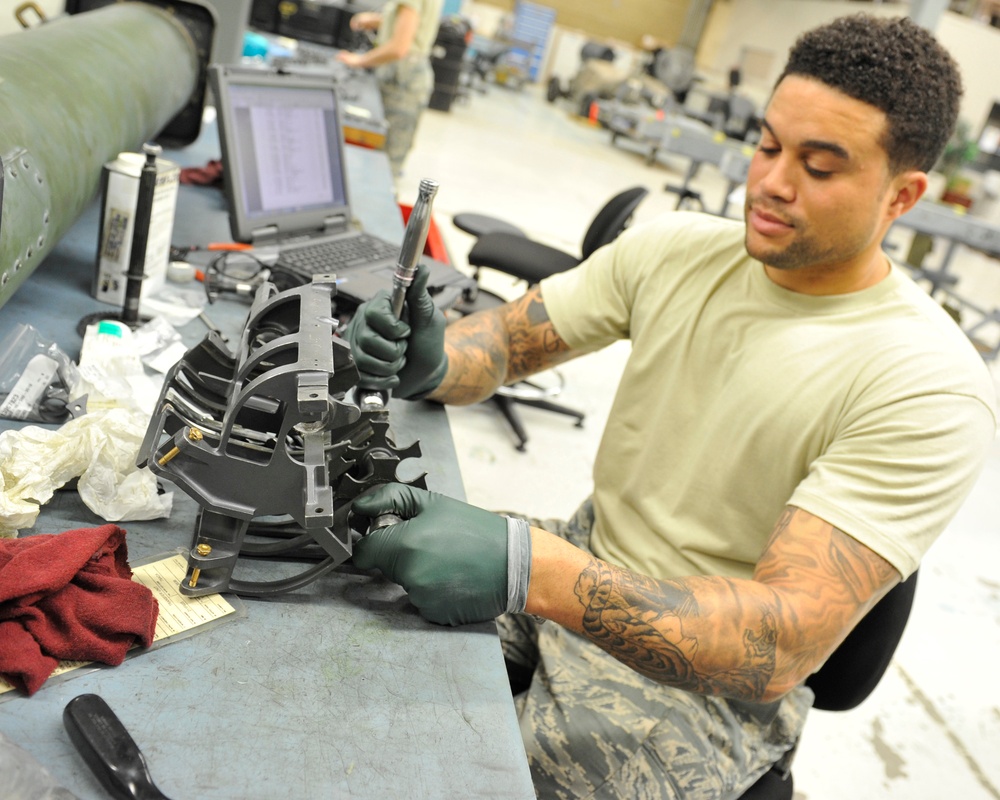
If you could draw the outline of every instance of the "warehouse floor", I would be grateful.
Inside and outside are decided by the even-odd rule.
[[[987,800],[1000,797],[1000,687],[996,677],[1000,656],[1000,464],[999,442],[972,496],[923,562],[914,611],[893,663],[875,693],[859,708],[847,713],[812,712],[794,767],[797,800],[840,800],[854,798]],[[412,203],[421,177],[440,181],[433,214],[454,262],[462,269],[473,240],[452,226],[451,217],[462,210],[490,213],[518,224],[533,237],[577,253],[589,220],[609,197],[627,186],[644,185],[651,190],[635,216],[638,221],[672,210],[677,197],[663,191],[664,183],[678,183],[688,165],[682,158],[648,167],[641,155],[611,144],[609,134],[570,115],[568,103],[548,104],[540,87],[529,86],[519,91],[492,85],[443,111],[426,112],[399,188],[399,200]],[[528,408],[521,413],[531,438],[524,453],[515,451],[512,435],[497,411],[488,405],[448,409],[469,502],[491,509],[511,509],[539,516],[567,516],[589,492],[593,458],[628,346],[624,342],[561,368],[562,401],[587,413],[583,429],[566,418]],[[958,287],[983,302],[1000,305],[1000,264],[960,248],[953,271],[962,277]],[[711,166],[702,169],[695,184],[711,209],[721,207],[725,184]],[[500,275],[486,276],[487,286],[504,296],[515,296],[525,288]],[[889,234],[897,254],[905,252],[905,235]]]

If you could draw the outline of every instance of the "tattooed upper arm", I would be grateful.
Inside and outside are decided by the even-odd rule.
[[[504,383],[511,383],[564,362],[577,355],[559,335],[549,317],[545,306],[540,287],[536,285],[520,298],[502,307],[502,316],[508,337],[510,357]]]

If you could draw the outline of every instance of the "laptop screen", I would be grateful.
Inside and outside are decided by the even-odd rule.
[[[233,236],[239,242],[320,233],[331,220],[342,224],[349,219],[347,191],[344,168],[343,137],[339,116],[335,82],[330,77],[280,74],[268,69],[233,68],[215,64],[212,69],[222,153],[223,171]]]

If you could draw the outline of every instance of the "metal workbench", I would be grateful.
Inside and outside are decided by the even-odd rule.
[[[244,614],[190,637],[128,658],[122,666],[103,668],[44,686],[33,698],[19,696],[0,703],[0,731],[32,754],[63,785],[83,800],[99,800],[108,796],[70,743],[61,721],[66,702],[82,693],[96,693],[108,700],[145,754],[157,784],[169,797],[208,800],[353,797],[534,798],[494,623],[450,629],[422,621],[399,587],[373,575],[339,569],[303,589],[273,600],[241,599]],[[81,317],[103,307],[89,295],[97,243],[98,211],[96,202],[0,313],[0,338],[19,322],[29,323],[77,359],[81,342],[74,328]],[[392,425],[400,444],[420,438],[429,488],[462,498],[463,488],[445,411],[435,404],[392,402]],[[349,146],[348,163],[353,199],[367,228],[383,237],[401,240],[402,226],[384,153]],[[123,523],[132,562],[190,546],[197,505],[177,490],[170,519]],[[230,239],[222,192],[214,188],[182,186],[173,239],[180,244]],[[102,525],[73,491],[61,491],[44,509],[31,534]],[[215,129],[208,125],[195,146],[165,156],[190,167],[219,156]],[[239,331],[248,306],[222,299],[207,311],[223,330]],[[189,345],[201,340],[206,328],[196,319],[181,329]],[[0,431],[19,424],[1,420]],[[249,569],[268,570],[279,566],[266,564]]]

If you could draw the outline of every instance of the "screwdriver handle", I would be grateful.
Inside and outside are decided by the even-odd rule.
[[[154,784],[144,756],[118,717],[100,695],[84,694],[72,699],[64,709],[63,720],[70,739],[89,767],[112,797],[118,800],[170,800]]]

